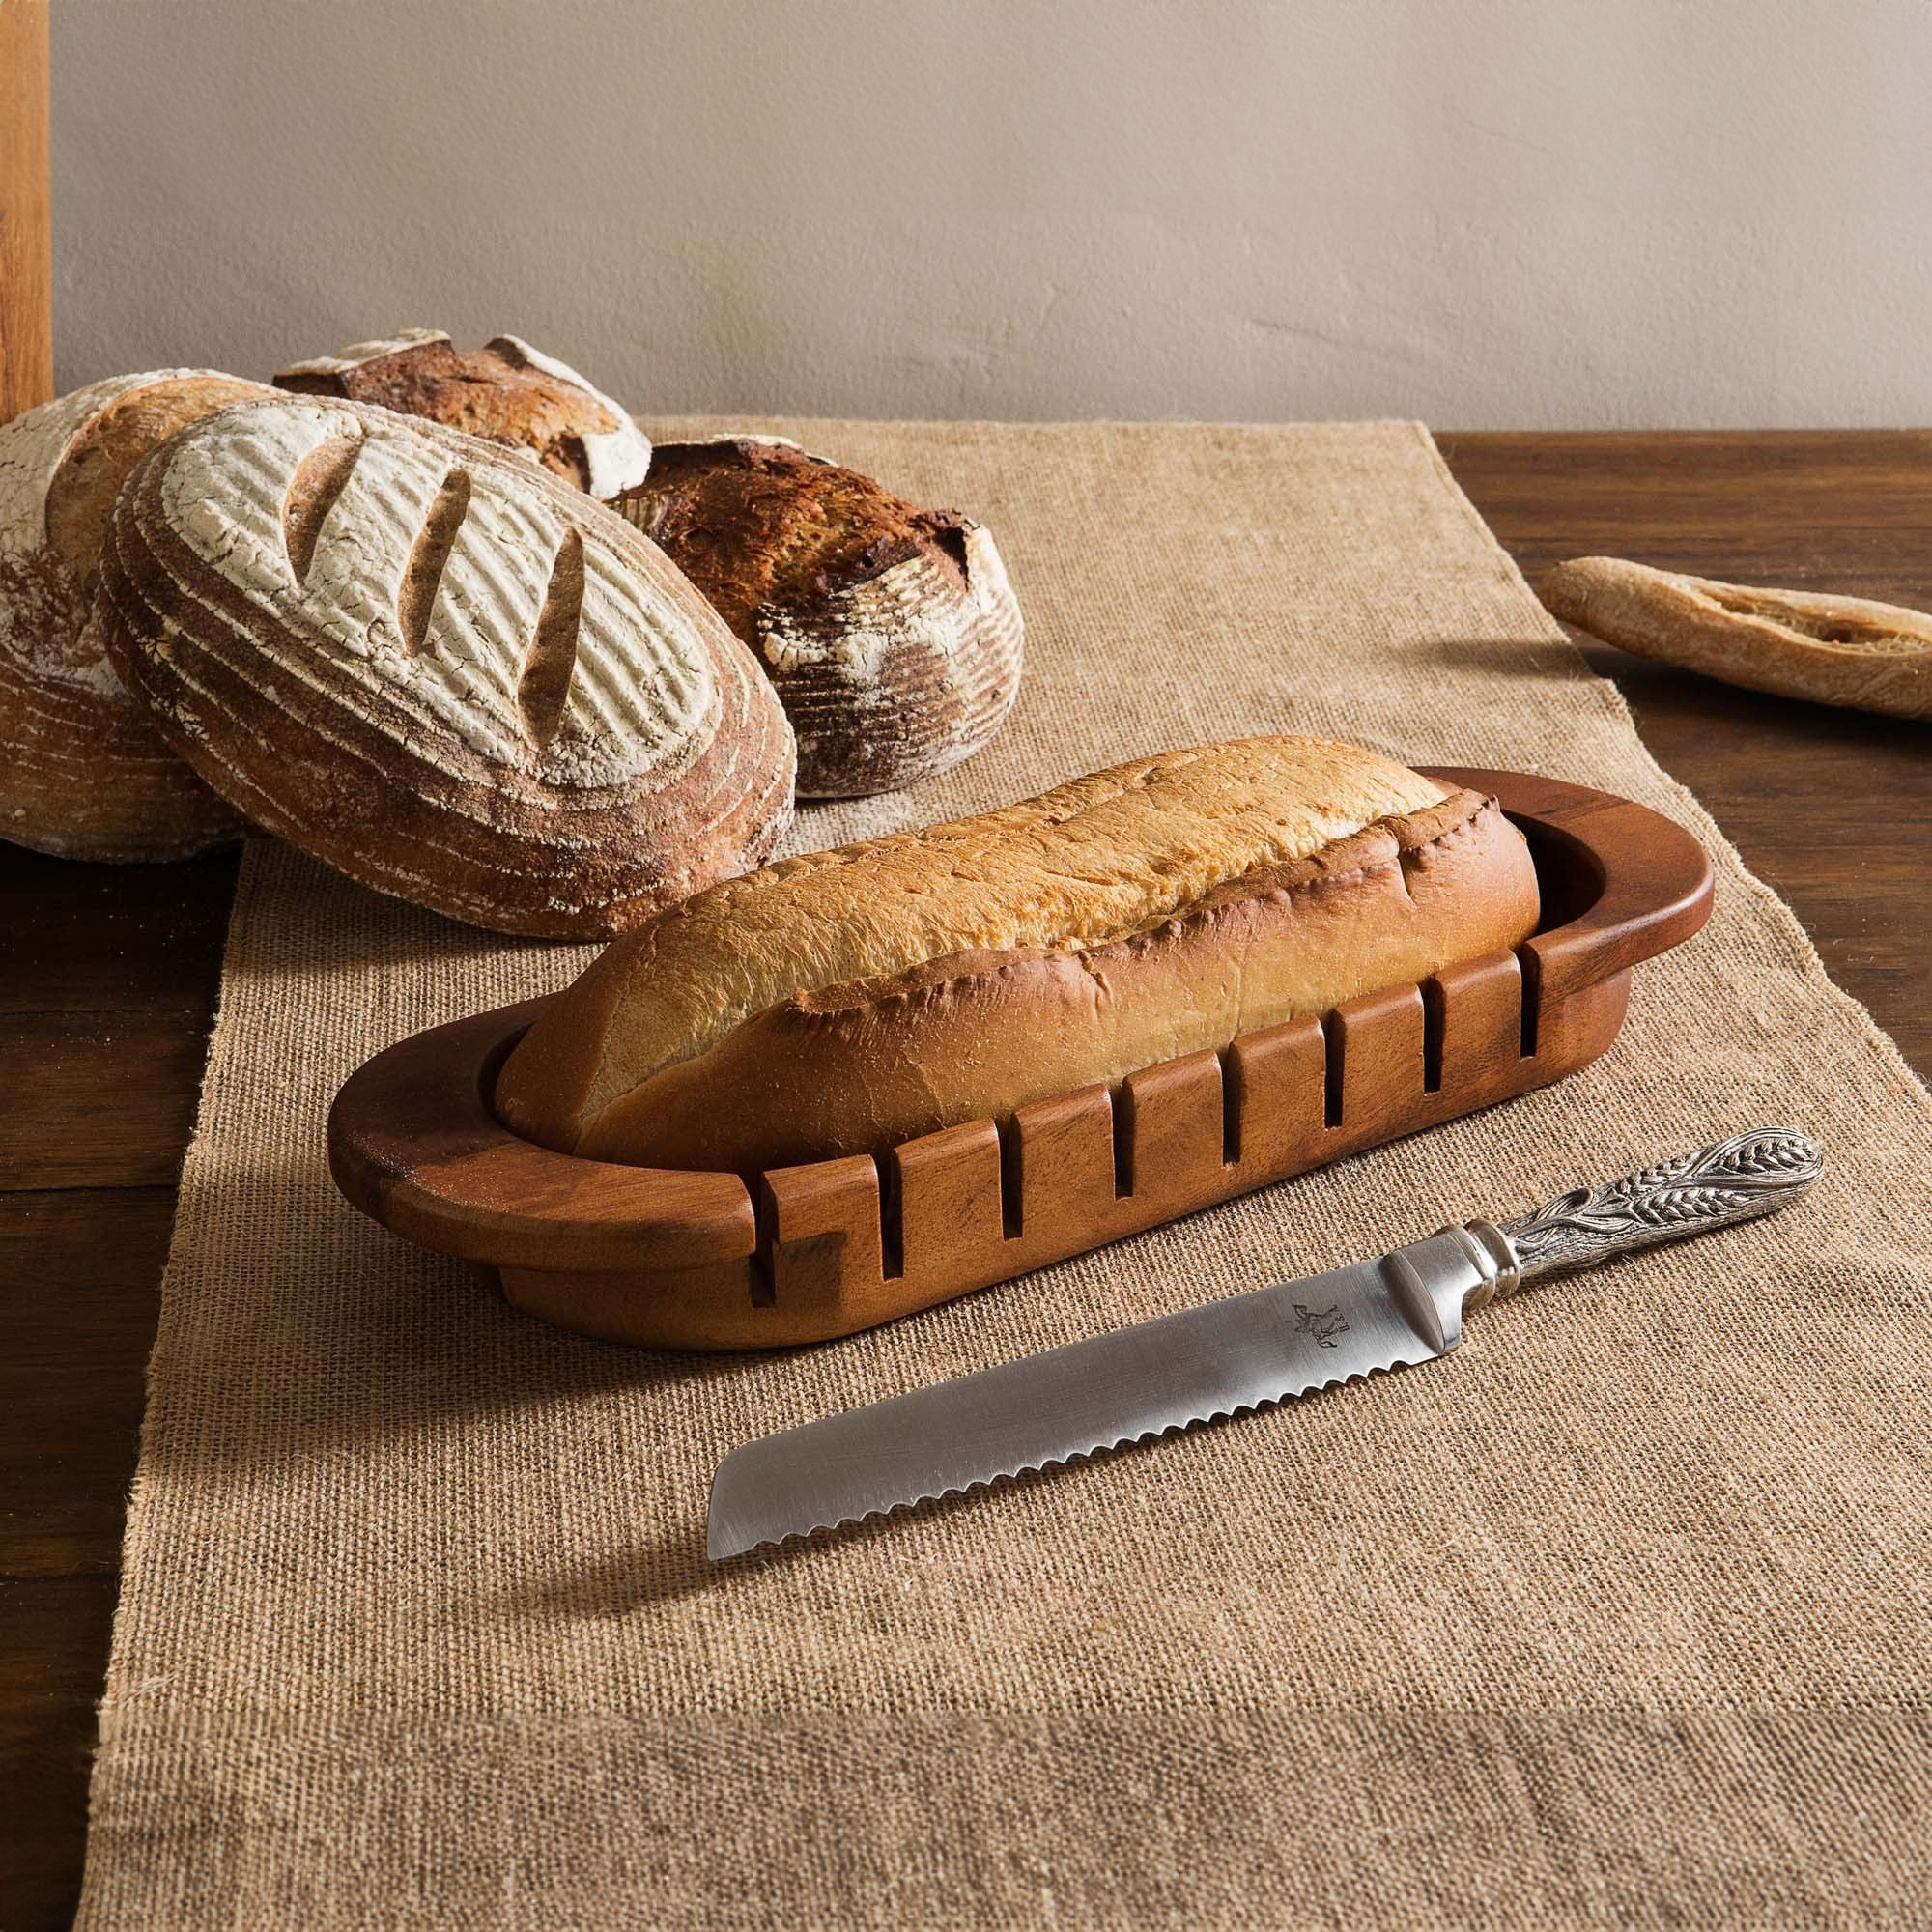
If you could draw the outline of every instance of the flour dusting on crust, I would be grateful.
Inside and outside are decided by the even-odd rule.
[[[64,554],[49,526],[49,501],[71,462],[86,452],[99,462],[98,428],[126,401],[169,384],[213,383],[231,391],[251,387],[212,370],[168,369],[122,375],[95,383],[0,424],[0,741],[8,753],[0,768],[0,837],[62,857],[105,862],[160,861],[187,856],[237,835],[236,819],[164,743],[139,696],[127,686],[107,653],[96,609],[92,555]]]
[[[800,793],[810,796],[858,796],[898,789],[944,772],[989,741],[1015,702],[1023,668],[1023,625],[1010,582],[989,532],[952,511],[922,511],[868,477],[805,450],[789,440],[753,433],[660,444],[645,482],[617,498],[614,506],[684,569],[763,664],[798,735]]]
[[[650,468],[651,442],[626,411],[571,366],[535,349],[520,337],[505,335],[493,339],[486,347],[581,389],[610,412],[611,428],[601,431],[587,431],[582,434],[588,494],[604,500],[642,482]]]
[[[762,609],[757,617],[757,650],[782,697],[798,736],[802,772],[838,772],[841,789],[881,789],[939,774],[972,754],[997,731],[1017,697],[1023,662],[1023,635],[1018,606],[997,549],[985,528],[968,523],[963,530],[963,573],[928,554],[908,557],[872,579],[834,591],[809,610]]]
[[[157,384],[211,371],[163,370],[111,377],[42,405],[0,426],[0,654],[14,658],[25,673],[135,708],[96,641],[86,637],[86,604],[71,575],[47,555],[46,501],[56,473],[77,438],[106,409],[124,396]]]
[[[431,719],[489,763],[536,770],[547,782],[580,788],[613,785],[684,760],[692,740],[714,727],[719,698],[696,627],[618,563],[593,531],[584,543],[585,582],[572,675],[559,730],[547,748],[531,743],[517,693],[551,569],[572,523],[564,503],[515,458],[479,460],[481,444],[384,412],[319,401],[262,408],[217,434],[188,438],[161,486],[165,516],[197,557],[285,627],[289,642],[267,652],[281,677],[333,685],[378,727],[404,738]],[[455,464],[470,478],[466,511],[437,585],[426,638],[412,650],[400,628],[403,583],[416,536]],[[327,514],[304,581],[298,582],[284,535],[283,507],[302,460],[345,432],[361,437],[348,483]]]
[[[425,328],[406,328],[389,337],[374,339],[346,347],[332,355],[320,355],[288,365],[279,373],[284,376],[338,376],[411,347],[430,343],[446,343],[452,340],[446,331]]]

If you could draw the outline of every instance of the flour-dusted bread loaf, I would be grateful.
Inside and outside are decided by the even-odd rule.
[[[1619,647],[1749,689],[1915,719],[1932,718],[1932,615],[1901,607],[1836,595],[1754,587],[1673,573],[1609,557],[1584,557],[1556,565],[1539,584],[1539,595],[1552,613]]]
[[[546,1009],[503,1066],[495,1100],[507,1124],[541,1143],[607,1161],[745,1171],[868,1151],[1166,1061],[1521,941],[1535,928],[1539,892],[1528,849],[1493,800],[1445,787],[1365,751],[1312,738],[1269,738],[1165,753],[1093,775],[995,812],[788,861],[688,899],[612,946]]]
[[[813,457],[781,439],[748,437],[658,445],[648,476],[615,503],[691,577],[758,659],[780,694],[798,738],[800,793],[809,796],[858,796],[913,784],[961,762],[990,739],[1013,705],[1022,670],[1022,624],[1016,600],[990,533],[956,513],[919,511],[866,476]]]
[[[642,481],[651,461],[650,442],[622,408],[569,366],[512,335],[495,338],[479,351],[459,351],[445,332],[409,328],[390,338],[366,342],[288,366],[273,379],[283,390],[338,397],[387,408],[527,451],[548,469],[602,499]]]
[[[382,410],[324,399],[284,397],[197,422],[141,465],[117,498],[103,557],[102,596],[114,662],[144,691],[164,734],[217,792],[249,817],[366,884],[484,926],[568,938],[611,934],[767,857],[790,816],[793,747],[781,708],[749,656],[685,579],[628,525],[569,485],[499,446]]]
[[[238,838],[241,822],[170,748],[107,658],[95,610],[102,534],[115,494],[142,457],[193,419],[274,391],[215,371],[163,370],[108,378],[0,424],[0,837],[61,857],[110,862],[173,860]]]

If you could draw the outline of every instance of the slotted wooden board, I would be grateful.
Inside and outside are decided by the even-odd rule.
[[[1613,795],[1529,775],[1440,768],[1432,777],[1497,796],[1532,845],[1544,896],[1543,928],[1521,947],[1451,966],[1422,983],[1392,987],[1130,1076],[1119,1089],[1088,1087],[883,1151],[744,1177],[601,1164],[544,1149],[509,1133],[490,1109],[497,1070],[540,1006],[533,1001],[422,1033],[374,1058],[343,1087],[328,1122],[331,1171],[350,1201],[409,1241],[495,1266],[512,1303],[565,1327],[631,1344],[699,1349],[757,1348],[827,1339],[918,1310],[1559,1079],[1609,1046],[1625,1013],[1631,967],[1691,935],[1709,916],[1713,874],[1702,848],[1669,819]]]

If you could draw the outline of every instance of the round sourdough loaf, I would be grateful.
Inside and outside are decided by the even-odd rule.
[[[651,461],[651,443],[623,410],[573,369],[514,336],[496,337],[480,351],[460,352],[443,331],[416,328],[288,366],[273,379],[282,390],[331,396],[388,408],[526,451],[548,469],[600,499],[642,481]]]
[[[799,741],[799,791],[806,796],[856,796],[910,785],[959,763],[988,742],[1015,701],[1022,671],[1022,624],[1016,600],[989,532],[955,513],[920,511],[865,476],[811,456],[784,440],[744,436],[657,446],[648,477],[614,501],[696,582],[756,657],[781,696]]]
[[[1083,778],[999,811],[784,862],[688,899],[611,947],[543,1012],[504,1065],[495,1101],[505,1123],[537,1142],[603,1160],[744,1171],[867,1151],[1230,1041],[1239,1036],[1524,940],[1538,921],[1538,883],[1527,846],[1492,799],[1445,788],[1381,756],[1319,739],[1271,737],[1163,753]]]
[[[517,454],[434,424],[342,401],[283,397],[198,422],[140,466],[117,498],[102,559],[107,643],[124,674],[142,689],[165,736],[222,796],[250,818],[369,885],[473,923],[522,934],[606,936],[767,857],[790,816],[793,746],[781,710],[749,656],[685,579],[624,521]]]
[[[0,425],[0,837],[60,857],[113,862],[173,860],[238,838],[241,821],[165,743],[138,695],[124,683],[107,657],[95,611],[102,535],[112,501],[129,471],[152,449],[197,417],[276,392],[214,371],[165,370],[115,377],[79,389]]]

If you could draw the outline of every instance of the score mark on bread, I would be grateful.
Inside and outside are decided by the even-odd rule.
[[[348,482],[365,442],[359,433],[328,437],[301,457],[291,478],[282,512],[283,545],[297,583],[306,583],[323,525]]]
[[[428,633],[432,611],[441,586],[443,573],[469,505],[471,486],[469,470],[459,466],[451,468],[445,474],[412,549],[399,594],[398,621],[404,651],[412,657],[420,653]]]
[[[150,696],[162,730],[213,787],[251,817],[366,883],[485,925],[559,936],[607,935],[768,855],[789,816],[792,744],[780,708],[746,653],[684,579],[620,519],[518,456],[442,427],[343,402],[290,397],[200,423],[139,469],[115,506],[103,578],[115,658]]]
[[[583,546],[580,531],[567,530],[553,564],[542,606],[518,683],[518,701],[532,739],[541,748],[549,748],[559,728],[576,664],[585,580]]]

